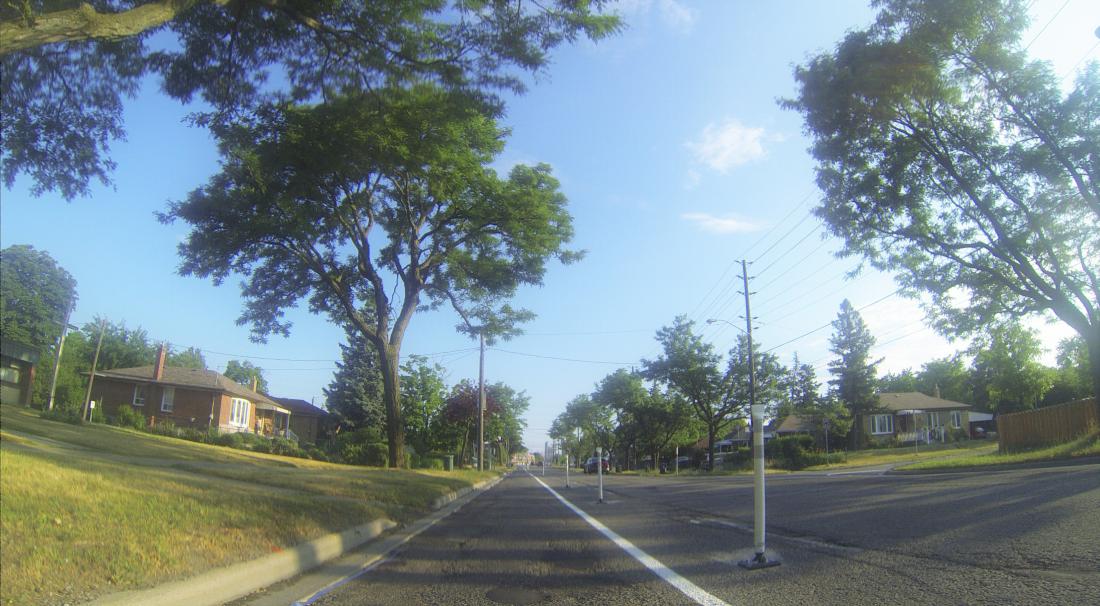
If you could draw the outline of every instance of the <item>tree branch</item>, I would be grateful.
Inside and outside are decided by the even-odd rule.
[[[0,56],[53,43],[82,41],[91,39],[112,40],[130,37],[167,23],[201,2],[207,1],[224,7],[231,0],[159,0],[117,13],[99,13],[89,4],[82,4],[75,8],[55,11],[32,17],[28,23],[22,20],[0,22]]]

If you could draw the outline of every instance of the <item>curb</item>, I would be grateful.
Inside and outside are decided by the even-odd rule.
[[[398,526],[396,522],[386,519],[380,519],[336,533],[332,533],[279,552],[179,580],[168,582],[151,588],[113,593],[90,602],[91,606],[119,606],[135,604],[156,604],[160,606],[217,606],[248,595],[260,589],[299,575],[378,537],[385,532]],[[502,477],[485,480],[434,499],[430,505],[433,510],[437,510],[469,493],[489,488],[501,481]]]
[[[936,475],[940,474],[1007,471],[1025,469],[1033,469],[1067,467],[1094,464],[1100,464],[1100,457],[1089,456],[1070,459],[1062,459],[1015,463],[1006,463],[990,465],[961,467],[951,468],[907,470],[892,469],[886,472],[886,475]]]

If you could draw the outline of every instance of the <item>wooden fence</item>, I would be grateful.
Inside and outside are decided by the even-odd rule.
[[[996,418],[997,429],[1000,439],[1000,451],[1007,452],[1067,442],[1100,425],[1100,403],[1094,397],[1065,404],[1017,413],[1001,415]]]

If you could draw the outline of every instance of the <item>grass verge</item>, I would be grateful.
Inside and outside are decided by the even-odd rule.
[[[326,534],[384,517],[401,522],[421,516],[434,498],[494,475],[475,472],[403,471],[348,466],[247,452],[101,425],[74,426],[40,419],[35,411],[4,405],[0,409],[0,578],[0,602],[7,604],[56,604],[81,602],[115,591],[147,587],[280,550]]]
[[[1100,456],[1100,431],[1093,431],[1070,442],[1043,448],[1014,453],[1004,453],[994,452],[954,458],[944,460],[920,462],[897,468],[902,471],[919,470],[953,469],[1051,461],[1087,457]]]

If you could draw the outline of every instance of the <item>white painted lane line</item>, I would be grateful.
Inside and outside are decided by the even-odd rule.
[[[640,549],[567,500],[537,477],[530,475],[534,479],[562,503],[598,531],[663,580],[671,585],[701,606],[730,606],[729,604],[710,594],[680,575]]]

